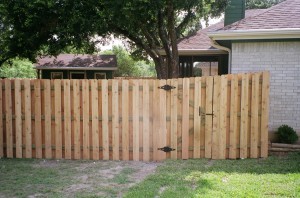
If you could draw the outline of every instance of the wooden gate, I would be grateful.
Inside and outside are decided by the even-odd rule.
[[[226,159],[268,157],[268,116],[269,94],[269,72],[262,73],[229,75],[209,77],[162,80],[21,80],[0,80],[0,147],[0,157],[74,159],[132,160],[155,161],[169,158],[176,159],[203,158]]]

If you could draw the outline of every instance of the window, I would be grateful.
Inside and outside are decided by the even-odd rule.
[[[94,75],[94,79],[106,79],[106,73],[95,73]]]
[[[51,79],[63,79],[63,72],[51,72]]]
[[[85,72],[70,72],[70,79],[85,79],[86,77],[85,76]]]

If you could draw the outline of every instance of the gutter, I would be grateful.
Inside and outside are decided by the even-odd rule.
[[[213,32],[208,32],[208,35],[211,39],[216,40],[243,40],[264,39],[295,39],[300,38],[300,28],[282,28],[278,29],[263,29],[243,30],[225,30]]]
[[[215,49],[178,49],[178,53],[180,56],[184,56],[184,55],[188,56],[193,55],[212,55],[227,54],[227,53],[223,51],[225,50],[221,50],[217,48]],[[162,55],[166,55],[165,51],[163,50],[159,50],[159,54]]]
[[[232,56],[231,49],[230,49],[226,47],[222,46],[214,40],[211,38],[211,45],[216,48],[221,50],[229,52],[228,53],[228,58],[229,56],[228,61],[228,73],[231,74],[232,69],[231,62],[232,58],[230,57]]]

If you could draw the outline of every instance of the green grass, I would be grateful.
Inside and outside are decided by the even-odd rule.
[[[300,197],[300,153],[295,153],[285,157],[278,157],[272,156],[267,159],[222,160],[197,160],[175,161],[169,160],[159,167],[154,175],[149,176],[146,180],[130,189],[125,196],[129,198],[136,197],[160,197],[164,198],[200,197],[285,197]]]
[[[295,153],[285,157],[277,157],[273,156],[265,159],[223,160],[208,160],[204,159],[194,160],[177,161],[167,160],[159,165],[155,173],[149,176],[143,181],[135,186],[136,182],[137,173],[143,174],[142,168],[149,168],[151,164],[145,164],[138,162],[89,161],[49,160],[5,159],[0,159],[0,197],[113,197],[143,198],[146,197],[168,197],[172,198],[181,197],[264,197],[300,197],[300,153]],[[152,164],[156,167],[157,164]]]

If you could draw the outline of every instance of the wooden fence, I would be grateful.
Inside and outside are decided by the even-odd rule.
[[[269,72],[264,73],[229,75],[209,77],[165,80],[27,80],[0,80],[0,130],[0,157],[17,158],[36,158],[112,160],[137,160],[150,161],[163,160],[167,158],[177,159],[200,158],[225,159],[268,157],[268,116],[269,94]],[[169,152],[164,152],[158,149],[167,146],[176,150]],[[171,90],[166,90],[158,88],[167,84],[173,86]]]

